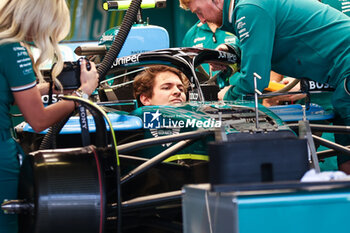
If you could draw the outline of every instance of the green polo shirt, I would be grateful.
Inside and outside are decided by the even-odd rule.
[[[0,202],[2,203],[4,199],[17,199],[17,192],[19,172],[19,162],[17,158],[17,154],[20,153],[20,149],[15,140],[11,138],[10,131],[12,125],[10,115],[10,106],[14,103],[14,98],[12,92],[20,91],[32,88],[36,85],[36,79],[32,67],[32,63],[25,48],[18,43],[11,43],[0,45],[0,127],[0,188]],[[6,215],[2,212],[0,212],[0,233],[10,233],[17,232],[17,228],[18,224],[16,215]]]
[[[228,43],[233,44],[239,46],[239,42],[237,38],[234,34],[217,29],[215,32],[212,32],[208,25],[204,24],[199,21],[191,27],[187,32],[184,38],[183,42],[183,46],[186,47],[194,47],[214,49],[221,44],[225,43],[227,44]]]
[[[10,129],[12,126],[10,115],[9,116],[10,106],[14,103],[14,98],[12,92],[20,91],[32,88],[36,85],[36,79],[32,67],[32,63],[30,58],[25,48],[18,43],[11,43],[9,44],[0,45],[0,93],[1,91],[0,99],[0,129]]]
[[[345,15],[334,9],[314,0],[270,0],[266,1],[246,0],[225,0],[224,4],[222,29],[233,33],[238,36],[242,53],[241,70],[236,86],[230,89],[223,99],[236,99],[247,93],[254,93],[253,76],[255,72],[263,78],[258,81],[258,89],[261,91],[268,86],[270,70],[295,78],[306,78],[323,83],[328,83],[332,86],[340,85],[346,76],[350,74],[350,19]]]
[[[199,21],[191,27],[187,32],[184,38],[183,43],[183,47],[192,47],[203,48],[214,49],[221,44],[229,44],[239,49],[239,40],[235,35],[230,32],[228,32],[218,29],[214,32],[212,32],[208,25],[202,23]],[[217,81],[219,86],[222,87],[225,85],[229,85],[226,80],[220,80],[220,76]],[[203,64],[203,67],[208,74],[209,72],[209,64]],[[218,72],[213,72],[212,75],[214,75]]]

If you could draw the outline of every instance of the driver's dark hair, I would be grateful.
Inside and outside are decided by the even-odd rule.
[[[187,93],[188,85],[189,87],[189,82],[185,75],[179,70],[175,68],[163,65],[153,65],[155,66],[150,66],[135,77],[133,84],[134,96],[135,97],[137,101],[139,106],[143,105],[140,100],[140,97],[142,94],[149,98],[153,97],[153,87],[155,82],[155,78],[159,73],[166,72],[171,72],[178,76],[184,86],[185,90],[185,93]]]

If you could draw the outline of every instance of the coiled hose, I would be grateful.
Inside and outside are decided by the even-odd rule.
[[[117,34],[117,35],[110,48],[103,60],[100,64],[97,71],[98,71],[100,81],[102,81],[115,60],[119,54],[125,41],[134,22],[137,16],[138,11],[139,11],[142,0],[132,0],[129,9],[127,10],[122,22],[122,24]],[[65,119],[51,127],[49,131],[43,140],[40,146],[40,149],[52,149],[56,148],[55,143],[57,134],[59,133],[71,115]]]
[[[67,122],[72,115],[74,115],[74,110],[69,116],[57,123],[51,127],[50,128],[44,137],[41,143],[40,142],[39,150],[52,149],[56,149],[57,147],[56,141],[57,136],[61,130]]]
[[[102,81],[120,52],[125,41],[136,18],[141,5],[142,0],[132,0],[129,9],[127,10],[122,22],[122,24],[118,32],[116,37],[111,46],[109,50],[100,64],[97,71],[99,75],[99,80]],[[117,201],[117,232],[120,233],[121,231],[121,199],[120,170],[118,164],[117,169],[118,169],[117,174]],[[55,139],[56,136],[60,131],[66,122],[62,121],[57,126],[52,127],[52,131],[48,137],[42,145],[48,145],[48,139]]]
[[[132,0],[131,4],[124,17],[120,28],[115,39],[112,44],[109,50],[100,64],[97,71],[98,71],[100,81],[102,81],[115,60],[119,54],[132,26],[134,23],[136,19],[138,11],[139,11],[142,0]]]

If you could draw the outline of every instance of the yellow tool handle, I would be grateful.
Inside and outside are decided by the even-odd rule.
[[[270,92],[274,91],[277,91],[285,87],[285,84],[278,83],[273,81],[269,82],[269,84],[267,88],[264,89],[267,91],[272,91]]]

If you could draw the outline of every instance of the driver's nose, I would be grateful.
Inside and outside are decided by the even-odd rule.
[[[175,96],[180,96],[181,94],[181,90],[176,86],[174,86],[172,94]]]

